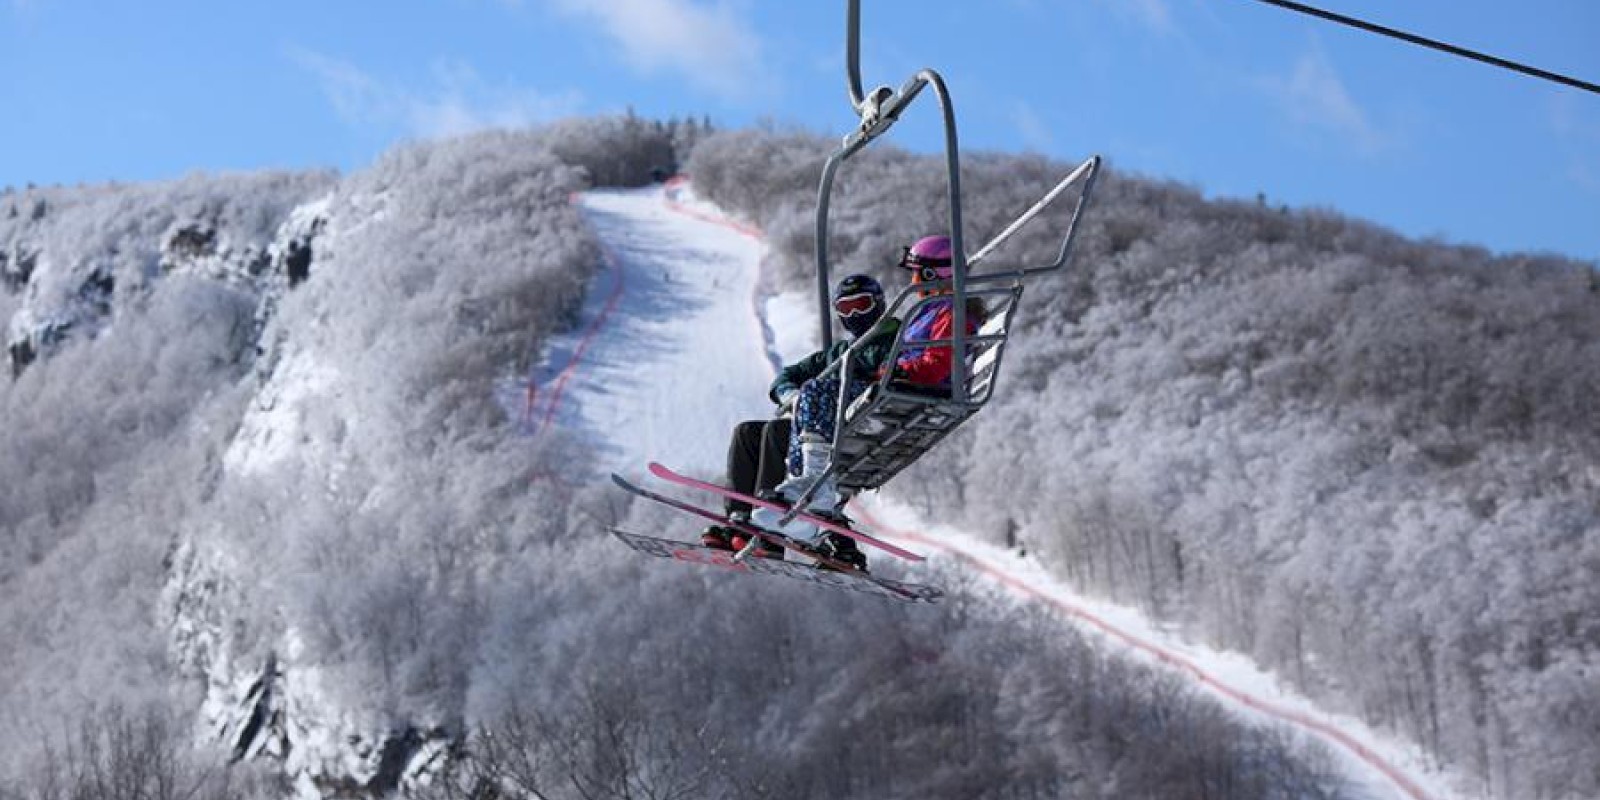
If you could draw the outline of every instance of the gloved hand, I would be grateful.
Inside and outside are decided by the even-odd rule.
[[[908,381],[909,377],[903,366],[896,364],[883,366],[878,368],[874,374],[873,381],[881,380],[887,372],[891,381]]]
[[[779,416],[787,416],[792,414],[799,395],[799,390],[791,388],[778,394],[777,399]]]

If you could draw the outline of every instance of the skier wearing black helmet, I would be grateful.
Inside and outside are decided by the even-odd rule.
[[[864,336],[871,337],[856,351],[851,377],[852,396],[864,390],[886,360],[900,324],[894,317],[883,319],[885,300],[881,284],[869,275],[853,273],[839,281],[832,296],[837,319],[850,336],[781,369],[768,392],[779,411],[775,419],[745,421],[736,425],[729,446],[727,476],[731,489],[749,495],[771,494],[788,475],[792,463],[800,457],[800,443],[791,437],[792,425],[797,422],[804,433],[822,429],[821,417],[826,416],[826,429],[831,432],[839,384],[837,375],[825,374],[827,367],[842,356],[849,347]],[[719,549],[740,550],[748,543],[739,532],[713,524],[702,533],[702,544]],[[837,554],[849,563],[865,563],[853,541],[841,536]],[[730,518],[748,522],[752,510],[747,504],[731,499],[724,504]],[[783,548],[762,540],[755,554],[782,558]],[[803,409],[804,415],[792,422],[790,416]]]

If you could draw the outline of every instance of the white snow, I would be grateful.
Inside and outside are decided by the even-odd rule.
[[[581,198],[583,208],[606,247],[606,271],[597,278],[577,329],[551,342],[545,360],[534,369],[535,392],[527,414],[530,427],[539,430],[548,424],[591,434],[602,469],[637,475],[649,460],[660,460],[702,474],[720,474],[726,459],[726,431],[738,420],[766,416],[772,408],[765,392],[771,375],[755,301],[757,269],[764,246],[748,235],[670,211],[657,191],[590,192]]]
[[[716,223],[714,207],[685,197],[683,206],[671,202],[659,187],[644,190],[589,192],[582,205],[610,252],[610,272],[598,278],[577,331],[551,344],[547,360],[536,369],[535,416],[544,414],[552,394],[561,394],[554,413],[561,426],[591,435],[602,468],[636,476],[651,459],[705,475],[720,475],[729,431],[735,422],[771,413],[765,390],[773,374],[773,358],[792,359],[810,351],[818,337],[814,299],[805,292],[758,298],[761,243],[736,222]],[[1453,797],[1445,776],[1426,769],[1419,749],[1373,731],[1353,717],[1325,713],[1240,655],[1194,645],[1130,609],[1078,595],[1031,561],[947,527],[929,525],[910,510],[875,498],[857,504],[857,517],[882,534],[929,554],[933,566],[956,564],[992,579],[996,595],[1010,595],[1010,602],[1046,603],[1062,613],[1065,621],[1094,633],[1108,647],[1171,669],[1248,720],[1282,727],[1326,743],[1362,796],[1373,798]]]
[[[311,355],[303,351],[296,351],[285,358],[273,383],[263,390],[256,403],[245,416],[239,433],[223,456],[224,465],[231,474],[246,475],[265,473],[292,459],[316,460],[319,454],[303,451],[311,437],[305,434],[305,418],[308,411],[325,400],[338,384],[338,376],[335,371],[317,363]]]

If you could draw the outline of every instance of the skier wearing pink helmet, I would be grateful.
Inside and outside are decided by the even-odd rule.
[[[836,377],[808,380],[799,393],[795,408],[797,423],[790,445],[787,479],[773,490],[779,503],[791,504],[820,480],[811,494],[806,511],[850,524],[839,509],[844,499],[838,492],[836,477],[826,473],[831,462],[837,397],[841,391]],[[953,306],[948,296],[925,300],[912,315],[903,340],[904,346],[892,367],[894,381],[935,388],[949,385],[951,366],[951,344],[925,344],[937,339],[949,339],[953,330]],[[794,521],[784,527],[777,524],[783,513],[758,507],[751,515],[753,523],[818,547],[828,555],[865,571],[866,558],[848,537],[822,531],[812,524]],[[952,248],[948,236],[928,236],[904,249],[900,266],[913,271],[912,284],[943,282],[953,276]],[[981,302],[969,303],[967,323],[969,333],[974,333],[985,315]],[[847,404],[870,386],[871,380],[851,379],[844,396]],[[948,287],[926,289],[924,296],[948,293]],[[892,365],[884,365],[875,372],[879,376]],[[895,330],[891,327],[882,332],[892,338]],[[845,297],[835,296],[836,307]]]
[[[951,345],[945,344],[922,347],[908,346],[901,351],[893,368],[895,379],[922,386],[942,387],[949,385],[951,368]],[[925,236],[905,250],[899,266],[912,272],[912,284],[918,284],[949,280],[953,275],[953,252],[950,237],[941,235]],[[946,340],[952,338],[954,327],[953,303],[946,297],[923,304],[906,323],[904,341],[908,345],[921,341]],[[975,334],[987,314],[980,300],[968,299],[966,325],[968,335]],[[947,286],[923,292],[924,296],[950,292]]]
[[[931,235],[920,238],[910,246],[903,249],[903,254],[899,266],[914,272],[912,279],[913,283],[929,282],[953,277],[953,259],[952,240],[946,235]]]

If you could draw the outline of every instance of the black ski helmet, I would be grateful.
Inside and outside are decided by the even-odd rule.
[[[845,277],[837,284],[832,299],[835,312],[844,328],[856,337],[862,336],[878,322],[884,311],[884,292],[878,281],[869,275],[853,274]]]

